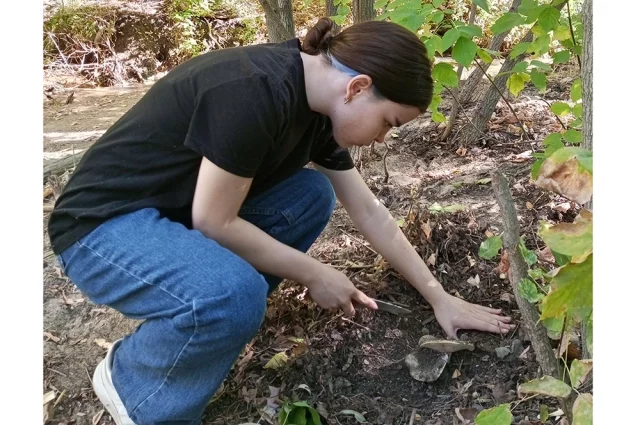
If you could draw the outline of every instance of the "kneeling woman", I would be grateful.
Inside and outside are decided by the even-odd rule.
[[[305,254],[328,222],[337,196],[356,226],[373,247],[418,290],[433,307],[438,322],[450,337],[463,328],[503,333],[512,327],[500,311],[467,303],[446,293],[405,237],[385,207],[372,194],[354,166],[346,148],[381,142],[390,128],[410,122],[428,107],[432,98],[431,66],[422,43],[412,32],[390,22],[365,22],[350,27],[331,37],[332,22],[324,17],[309,31],[302,46],[298,40],[222,50],[204,54],[179,65],[159,81],[87,151],[57,203],[48,225],[52,246],[67,276],[95,303],[108,305],[129,317],[145,320],[134,333],[117,342],[94,372],[94,389],[118,424],[199,424],[204,408],[229,371],[245,344],[257,333],[264,316],[267,296],[284,278],[301,283],[321,308],[341,308],[347,316],[353,315],[357,304],[376,310],[375,302],[357,289],[345,275]],[[304,167],[311,162],[316,170]]]

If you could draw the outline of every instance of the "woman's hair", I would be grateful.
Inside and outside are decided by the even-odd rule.
[[[332,34],[334,27],[333,20],[323,16],[308,32],[303,42],[302,52],[312,55],[329,54],[342,64],[360,73],[371,77],[376,93],[398,104],[417,107],[424,112],[432,101],[433,81],[431,75],[431,63],[428,58],[425,46],[415,34],[400,25],[384,21],[368,21],[356,24],[345,29],[336,35]]]

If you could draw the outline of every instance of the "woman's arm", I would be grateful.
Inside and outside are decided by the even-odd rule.
[[[296,281],[308,287],[311,297],[323,308],[341,308],[348,314],[353,314],[351,299],[375,309],[376,305],[371,299],[356,289],[345,275],[303,253],[276,240],[254,225],[238,217],[239,210],[249,191],[252,179],[237,176],[222,169],[207,159],[203,158],[196,186],[192,209],[193,227],[244,259],[258,270],[280,277]]]
[[[498,315],[499,310],[473,305],[450,295],[446,292],[411,245],[387,209],[371,192],[356,169],[344,171],[332,171],[315,164],[315,167],[329,178],[340,201],[358,229],[377,251],[417,289],[420,293],[433,307],[440,324],[450,336],[454,336],[458,329],[467,328],[496,332],[507,332],[511,327],[505,324],[511,319]]]

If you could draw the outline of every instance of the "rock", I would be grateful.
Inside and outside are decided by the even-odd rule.
[[[514,341],[513,339],[511,346],[511,350],[515,357],[519,357],[523,352],[525,348],[521,340],[517,339],[515,339]]]
[[[433,382],[439,378],[448,362],[450,357],[448,353],[441,353],[430,350],[420,349],[406,356],[405,363],[409,369],[410,375],[415,379],[422,382]]]
[[[452,340],[437,338],[433,336],[429,335],[425,335],[419,339],[419,346],[422,348],[426,348],[437,351],[443,353],[451,353],[462,350],[474,350],[475,348],[474,344],[467,342],[459,340]]]
[[[511,349],[508,347],[497,347],[495,350],[496,354],[500,359],[504,359],[506,357],[511,353]]]

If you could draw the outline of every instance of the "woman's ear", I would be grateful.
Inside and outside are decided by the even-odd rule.
[[[360,94],[370,91],[373,86],[372,79],[367,75],[361,74],[352,78],[349,82],[346,89],[345,100],[350,100],[354,97]]]

